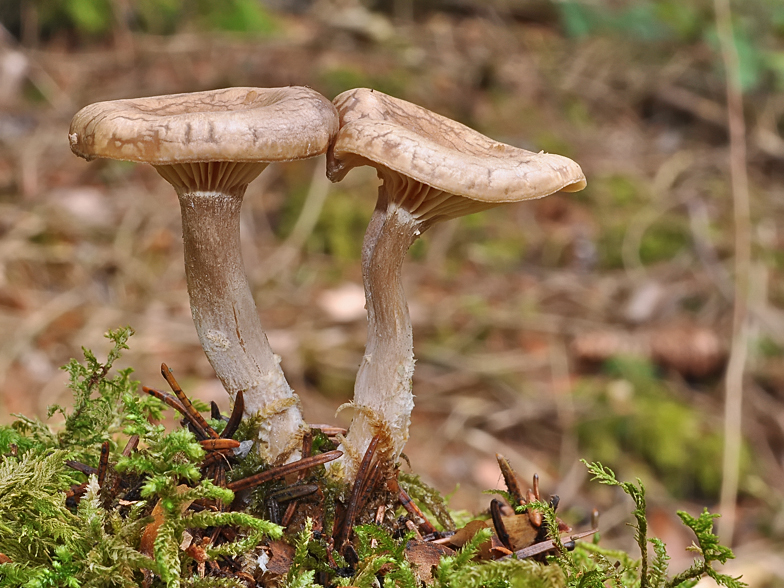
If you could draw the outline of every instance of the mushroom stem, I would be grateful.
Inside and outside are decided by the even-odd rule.
[[[240,244],[240,210],[247,183],[219,190],[191,190],[175,185],[181,205],[186,276],[193,319],[203,348],[218,377],[233,399],[240,390],[244,393],[245,416],[258,415],[262,417],[259,435],[262,457],[271,464],[280,457],[296,459],[293,445],[299,443],[299,434],[304,424],[296,397],[286,380],[279,364],[281,358],[273,353],[262,327],[243,267]]]
[[[390,185],[385,181],[379,188],[378,200],[363,242],[362,257],[362,270],[368,317],[368,333],[365,353],[356,378],[354,394],[355,414],[345,443],[344,474],[347,481],[354,480],[358,465],[357,457],[362,455],[375,435],[381,435],[378,452],[392,463],[398,458],[409,436],[410,415],[413,408],[412,378],[414,370],[413,338],[411,323],[401,278],[402,265],[409,247],[429,225],[411,214],[389,191]]]

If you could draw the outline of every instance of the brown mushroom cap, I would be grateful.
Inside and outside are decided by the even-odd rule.
[[[340,94],[333,101],[340,115],[340,131],[328,155],[328,175],[332,181],[340,181],[352,167],[365,165],[392,170],[443,192],[487,203],[498,204],[542,197],[560,190],[577,191],[585,187],[586,181],[580,166],[566,157],[543,153],[535,153],[495,141],[461,124],[416,105],[370,89],[354,89]]]
[[[311,157],[324,153],[338,128],[338,121],[334,106],[322,95],[306,87],[262,88],[239,87],[210,91],[94,103],[80,110],[72,120],[69,135],[72,152],[86,159],[107,158],[162,165],[218,161],[255,162],[287,161]]]

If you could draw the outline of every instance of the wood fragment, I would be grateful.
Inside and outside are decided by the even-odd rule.
[[[518,479],[516,474],[507,458],[500,454],[496,454],[496,458],[508,491],[517,503],[515,506],[526,504],[526,500]]]
[[[309,424],[308,426],[312,429],[317,429],[319,430],[328,437],[334,437],[338,435],[345,435],[349,432],[346,428],[339,427],[326,424]]]
[[[202,462],[202,467],[205,468],[211,465],[218,463],[226,463],[228,459],[234,455],[233,449],[223,449],[209,452]]]
[[[110,444],[109,441],[104,441],[102,444],[98,471],[97,474],[97,478],[99,487],[103,487],[106,476],[108,469],[108,464],[110,448]]]
[[[175,379],[172,371],[165,363],[161,363],[161,370],[162,375],[172,389],[177,398],[183,406],[185,410],[184,415],[192,426],[204,434],[205,438],[219,438],[218,433],[209,425],[200,412],[196,410]]]
[[[73,460],[66,460],[65,464],[69,467],[89,476],[98,473],[98,469],[83,463]]]
[[[556,549],[556,546],[554,540],[547,540],[516,551],[513,555],[519,559],[523,559],[527,558]],[[579,539],[592,535],[598,531],[598,529],[592,529],[588,531],[570,535],[567,535],[561,538],[564,544],[573,542]],[[501,559],[505,559],[512,556],[507,556]]]
[[[232,438],[236,432],[239,425],[241,423],[244,412],[244,395],[242,391],[238,391],[235,397],[234,405],[230,416],[226,426],[220,436],[221,438],[228,439]]]
[[[128,439],[125,447],[122,452],[123,457],[129,457],[135,451],[138,446],[140,439],[139,435],[135,434]]]
[[[240,447],[240,442],[233,439],[225,438],[211,438],[200,441],[201,447],[207,451],[211,451],[232,450]]]
[[[490,513],[496,535],[504,547],[510,551],[512,551],[510,538],[505,526],[500,507],[500,501],[496,499],[493,499],[490,504]]]
[[[400,501],[402,506],[418,521],[421,521],[418,526],[422,528],[424,534],[428,535],[436,532],[436,528],[432,525],[421,510],[405,491],[399,485],[396,479],[394,480],[390,480],[388,484],[393,492],[396,492]]]
[[[290,474],[306,469],[327,463],[334,460],[343,455],[343,452],[339,450],[330,451],[270,469],[260,473],[227,484],[227,488],[236,492],[262,484],[269,481],[282,478]]]
[[[381,439],[381,435],[375,435],[371,440],[361,462],[352,488],[352,492],[346,507],[346,513],[342,523],[333,535],[333,538],[338,549],[342,549],[343,544],[348,540],[353,524],[353,520],[356,515],[359,499],[363,485],[366,481],[370,467],[374,457],[376,450]]]
[[[302,446],[302,450],[301,454],[303,458],[309,457],[312,451],[312,445],[313,437],[311,431],[307,430],[303,436]],[[281,525],[287,527],[290,523],[296,511],[298,503],[298,500],[293,500],[288,505],[285,513],[281,520]],[[301,470],[296,478],[298,482],[303,480],[306,474],[306,470]]]
[[[406,520],[406,527],[409,531],[413,531],[415,534],[415,539],[418,541],[423,541],[423,540],[422,536],[417,527],[416,523],[410,520]]]

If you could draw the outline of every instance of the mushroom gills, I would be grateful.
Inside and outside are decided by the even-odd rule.
[[[154,166],[157,172],[179,192],[187,191],[223,192],[242,186],[246,186],[263,172],[269,163],[262,162],[209,161],[211,162],[194,162],[159,165]]]

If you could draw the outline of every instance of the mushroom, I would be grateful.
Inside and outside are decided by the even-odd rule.
[[[463,125],[411,103],[368,89],[355,89],[340,94],[333,101],[340,115],[340,130],[327,156],[327,173],[332,182],[341,180],[351,168],[363,165],[374,166],[381,181],[377,203],[364,239],[362,250],[362,270],[368,317],[366,350],[356,378],[353,403],[355,414],[343,447],[345,478],[353,480],[359,458],[375,434],[382,434],[383,442],[379,447],[391,464],[399,457],[407,438],[413,404],[412,379],[414,364],[412,329],[401,281],[401,266],[409,246],[426,230],[436,223],[507,203],[542,197],[558,191],[579,191],[587,184],[579,165],[563,156],[531,152],[495,141]]]
[[[240,88],[94,103],[75,114],[68,134],[73,153],[86,159],[106,158],[148,163],[177,190],[182,214],[185,268],[192,314],[200,342],[216,374],[233,400],[239,390],[244,393],[245,415],[261,415],[260,455],[269,462],[297,456],[298,437],[304,425],[297,396],[293,393],[263,330],[243,267],[239,234],[240,207],[248,184],[260,174],[270,162],[298,160],[323,154],[337,131],[338,119],[334,106],[317,92],[305,87]]]

